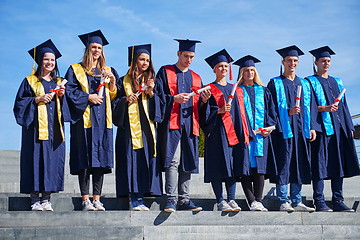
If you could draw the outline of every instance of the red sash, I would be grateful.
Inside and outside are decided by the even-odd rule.
[[[176,74],[175,67],[174,65],[167,65],[165,66],[164,66],[166,73],[167,78],[170,91],[170,94],[174,96],[178,94],[177,82],[177,78]],[[199,121],[198,104],[200,95],[198,94],[197,94],[192,97],[192,104],[193,110],[192,114],[193,126],[193,135],[199,136]],[[170,118],[170,129],[180,129],[180,104],[175,102],[173,102],[173,107],[171,111]],[[190,70],[192,77],[192,87],[195,89],[200,89],[201,87],[201,80],[200,76],[191,70]]]
[[[244,95],[243,90],[241,87],[237,87],[236,90],[236,92],[239,104],[241,116],[242,124],[244,135],[244,139],[245,143],[249,146],[250,145],[249,140],[249,129],[247,124],[246,115],[246,111],[244,103]]]
[[[226,133],[229,144],[230,145],[235,145],[239,143],[234,127],[232,119],[230,112],[224,112],[226,113],[222,114],[222,119]],[[225,106],[225,99],[221,90],[217,88],[215,84],[208,84],[212,87],[211,88],[210,90],[219,108],[221,108],[224,104]]]

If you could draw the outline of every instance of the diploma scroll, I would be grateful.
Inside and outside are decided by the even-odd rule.
[[[143,84],[139,86],[139,89],[135,94],[138,98],[142,92],[143,93],[147,88],[147,85],[146,85]],[[129,103],[132,103],[134,101],[129,101]]]
[[[335,103],[333,104],[338,105],[342,98],[346,90],[344,87],[337,98],[335,98]]]
[[[266,131],[271,131],[276,129],[276,127],[274,126],[270,126],[265,128],[260,128],[254,132],[257,134],[261,134],[259,133]]]
[[[193,89],[192,89],[193,91],[187,95],[189,96],[187,97],[191,97],[197,94],[199,94],[204,91],[207,90],[211,89],[211,86],[207,86],[205,87],[197,90]]]
[[[232,89],[231,92],[231,94],[227,97],[229,97],[228,102],[228,104],[231,104],[234,97],[235,93],[237,87],[240,82],[240,80],[235,84],[234,84]]]
[[[50,89],[50,95],[53,97],[56,93],[56,92],[60,90],[60,85],[65,85],[68,81],[66,79],[62,79],[64,80],[58,85],[57,85],[55,89]],[[44,102],[46,103],[45,100]]]
[[[301,96],[302,86],[298,85],[300,86],[297,86],[297,92],[295,100],[296,101],[295,105],[296,107],[300,107],[300,102]]]

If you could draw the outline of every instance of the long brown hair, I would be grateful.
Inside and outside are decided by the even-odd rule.
[[[136,92],[138,89],[138,85],[149,79],[154,79],[155,81],[155,71],[152,62],[151,57],[149,56],[150,58],[149,67],[141,74],[137,66],[137,61],[141,53],[137,55],[135,56],[137,57],[132,58],[132,60],[128,74],[129,75],[131,79],[131,83],[133,92]],[[139,83],[138,79],[140,76],[140,74],[142,78],[140,82]]]
[[[265,86],[264,85],[261,80],[259,75],[255,67],[253,67],[255,74],[254,73],[254,78],[253,82],[256,83],[261,86]],[[243,72],[244,67],[243,69],[242,67],[239,73],[238,80],[240,80],[239,85],[243,85],[244,83],[243,74],[244,70]]]
[[[85,49],[83,57],[81,64],[85,71],[88,75],[94,75],[94,72],[92,71],[93,63],[93,58],[91,50],[91,47],[93,43],[90,43]],[[104,49],[102,48],[101,54],[97,61],[96,68],[101,72],[106,65],[106,61],[104,53]]]

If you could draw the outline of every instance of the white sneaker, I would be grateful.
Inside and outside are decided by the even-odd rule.
[[[228,203],[228,204],[232,209],[232,211],[241,211],[241,209],[235,201],[236,200],[230,200]]]
[[[149,208],[143,204],[140,204],[139,206],[141,209],[141,211],[149,211]]]
[[[250,210],[253,211],[268,211],[263,205],[262,203],[257,201],[253,201],[250,206]]]
[[[32,205],[31,206],[31,210],[34,211],[43,211],[44,210],[41,203],[40,202],[39,200],[38,202],[36,202]]]
[[[289,202],[286,202],[280,205],[280,211],[294,212],[295,210],[291,205]]]
[[[105,208],[104,208],[102,203],[98,200],[94,200],[92,203],[94,208],[95,208],[95,211],[105,211]]]
[[[53,211],[53,209],[50,201],[46,200],[44,200],[41,205],[44,211]]]
[[[221,201],[221,202],[217,204],[218,211],[228,212],[233,211],[232,207],[230,207],[228,203],[224,200]]]
[[[83,201],[82,204],[83,209],[81,210],[86,211],[95,211],[95,209],[93,205],[88,198],[87,200]]]
[[[308,207],[301,202],[298,204],[296,204],[298,205],[294,207],[295,212],[296,211],[305,212],[314,212],[315,210],[314,208]]]

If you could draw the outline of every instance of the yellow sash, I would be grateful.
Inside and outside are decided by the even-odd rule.
[[[133,149],[140,149],[144,147],[143,144],[141,126],[139,108],[138,103],[139,102],[135,101],[130,104],[129,102],[128,109],[128,113],[131,133]],[[155,129],[155,125],[153,121],[149,119],[148,106],[148,102],[147,97],[145,94],[141,94],[141,99],[146,116],[150,126],[153,138],[154,144],[154,156],[156,156],[156,148]],[[131,85],[131,79],[129,75],[127,74],[124,78],[123,85],[127,96],[131,95],[133,93]]]
[[[78,64],[73,64],[71,65],[74,71],[76,78],[80,84],[83,92],[90,94],[90,91],[87,77],[85,72],[81,64],[77,63]],[[107,128],[111,129],[112,127],[112,120],[111,103],[111,99],[113,99],[116,95],[116,89],[114,92],[110,92],[108,84],[105,85],[106,108],[106,122]],[[84,124],[84,128],[91,128],[92,126],[90,111],[90,105],[88,105],[83,115]],[[105,69],[111,71],[111,68],[106,66]]]
[[[38,122],[39,136],[39,140],[48,140],[48,120],[46,104],[43,102],[39,102],[38,105]],[[42,96],[45,95],[44,87],[37,77],[35,75],[31,75],[27,77],[28,82],[32,89],[36,97]],[[64,134],[62,126],[61,111],[61,106],[59,97],[55,94],[56,100],[57,112],[61,135],[62,135],[62,139],[64,142]],[[57,78],[57,83],[60,84],[62,80],[61,78]]]

